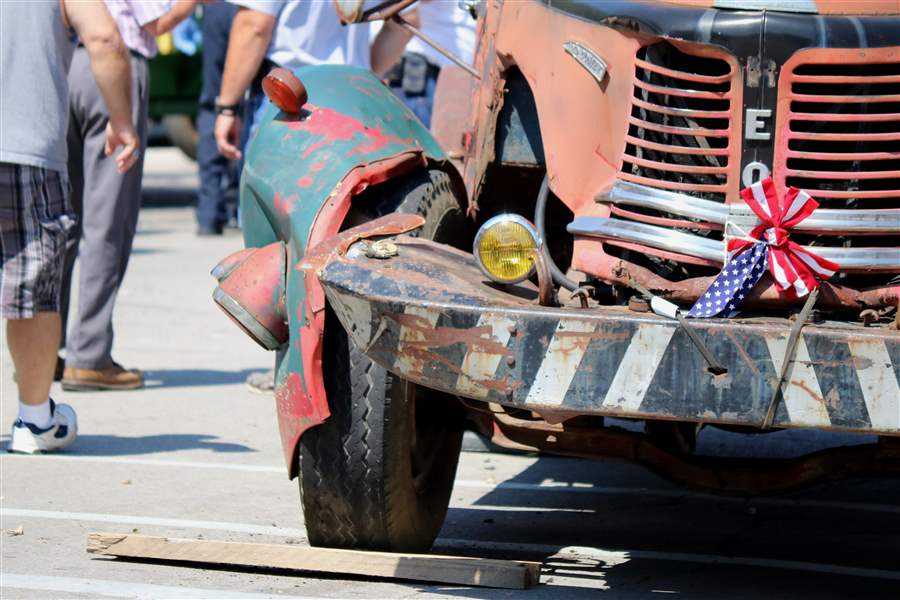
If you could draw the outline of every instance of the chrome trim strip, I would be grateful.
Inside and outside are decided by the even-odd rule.
[[[811,215],[794,227],[793,231],[802,232],[851,235],[856,234],[895,234],[900,233],[900,209],[825,209],[819,208]],[[729,220],[744,227],[749,225],[750,229],[760,223],[758,219],[746,205],[730,205]]]
[[[653,188],[629,182],[617,181],[609,192],[597,196],[596,201],[627,205],[663,211],[686,217],[695,218],[712,223],[724,225],[728,215],[728,206],[717,202],[698,198],[685,194]]]
[[[807,249],[826,259],[839,263],[841,271],[858,270],[872,270],[870,271],[900,273],[900,249],[895,248],[865,247],[855,247],[847,248],[837,247],[803,246]]]
[[[677,230],[624,220],[601,217],[582,216],[577,218],[567,226],[567,231],[573,234],[641,244],[654,248],[724,263],[724,244],[719,241]],[[835,247],[805,246],[808,250],[839,264],[842,271],[861,270],[884,272],[900,272],[900,249],[895,248],[863,247],[839,248]]]
[[[745,11],[756,10],[763,10],[787,12],[816,14],[820,11],[815,0],[713,0],[713,8],[732,9]]]
[[[721,242],[677,230],[623,220],[602,217],[580,216],[566,227],[569,233],[642,244],[655,248],[679,253],[719,262],[724,262],[724,246]]]
[[[754,227],[759,222],[747,205],[727,205],[681,193],[658,189],[634,183],[618,181],[608,192],[598,195],[595,201],[659,210],[680,216],[722,225],[731,222],[745,229]],[[900,232],[900,209],[824,209],[820,208],[794,228],[796,231],[850,234],[895,234]]]

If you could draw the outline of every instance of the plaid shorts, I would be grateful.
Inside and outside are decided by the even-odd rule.
[[[9,319],[27,319],[39,312],[58,312],[67,244],[75,220],[70,201],[70,187],[67,179],[58,172],[37,167],[8,163],[0,163],[0,287],[0,316]]]

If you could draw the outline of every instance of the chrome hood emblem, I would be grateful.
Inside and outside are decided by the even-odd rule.
[[[595,52],[579,42],[575,41],[567,41],[563,46],[565,51],[587,70],[598,83],[602,83],[607,71],[607,63]]]

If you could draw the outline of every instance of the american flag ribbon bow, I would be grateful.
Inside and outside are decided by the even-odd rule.
[[[817,278],[827,280],[839,269],[839,265],[814,254],[789,239],[790,230],[814,212],[819,204],[804,191],[790,186],[783,200],[778,197],[771,176],[742,190],[741,197],[760,220],[760,224],[753,228],[747,238],[731,238],[727,244],[728,256],[722,271],[689,311],[691,317],[712,317],[724,312],[726,316],[732,314],[768,268],[778,289],[787,297],[798,298],[805,296],[819,285]]]

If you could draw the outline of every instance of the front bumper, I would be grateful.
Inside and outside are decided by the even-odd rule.
[[[397,254],[389,258],[368,258],[356,241],[385,231],[378,220],[340,235],[325,248],[315,248],[305,267],[317,274],[333,309],[360,349],[388,370],[416,383],[464,397],[537,412],[552,422],[583,414],[754,426],[761,426],[785,352],[790,320],[769,318],[694,320],[693,327],[728,372],[713,376],[685,333],[674,321],[621,307],[583,309],[539,307],[530,297],[532,289],[500,290],[485,281],[472,256],[440,244],[404,236],[396,237]],[[774,420],[774,427],[803,427],[900,435],[900,330],[826,322],[804,327]]]

